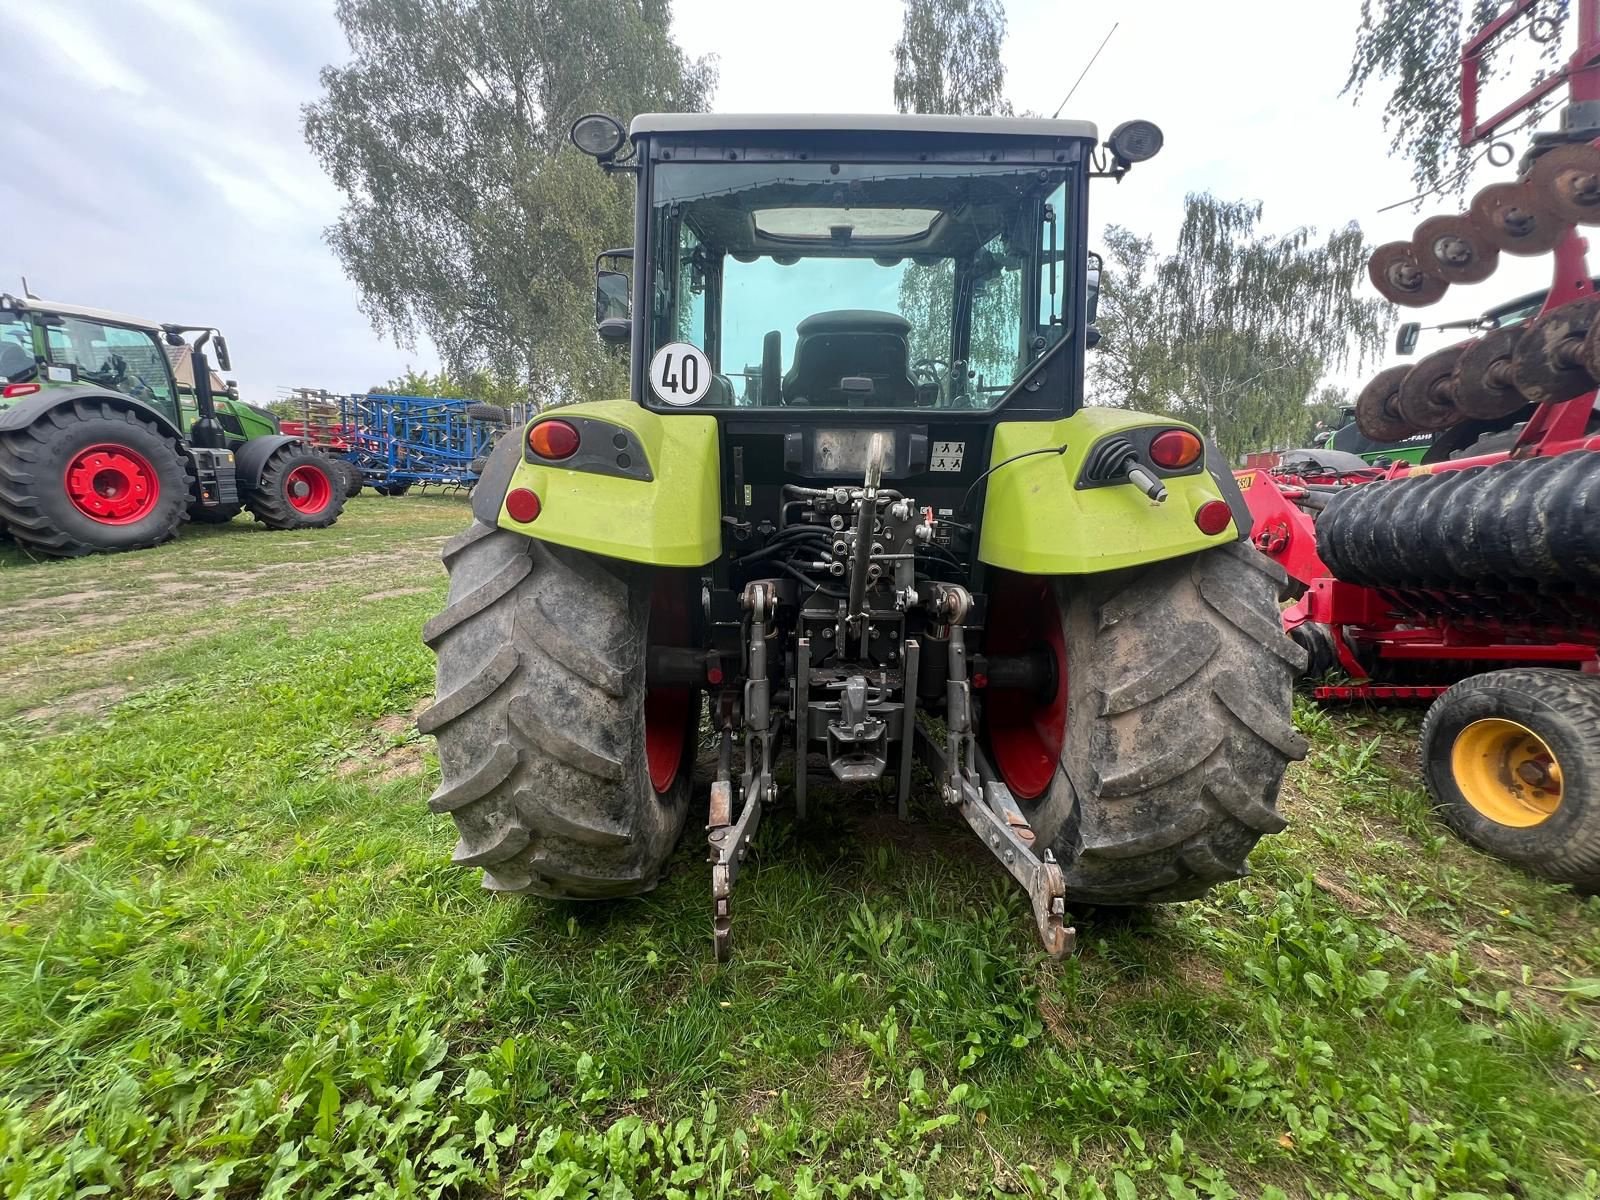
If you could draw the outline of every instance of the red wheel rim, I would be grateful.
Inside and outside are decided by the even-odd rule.
[[[69,501],[79,513],[98,523],[109,525],[126,525],[138,522],[154,510],[161,496],[160,478],[152,464],[144,456],[124,445],[103,443],[84,448],[68,463],[64,476],[64,488]]]
[[[645,700],[645,744],[648,774],[654,791],[659,794],[669,792],[681,768],[687,733],[688,712],[693,690],[683,687],[648,688]],[[689,622],[684,590],[669,572],[658,573],[652,593],[649,638],[652,644],[685,645],[689,632]]]
[[[1045,649],[1052,657],[1055,667],[1052,694],[1045,700],[1033,691],[1007,689],[987,692],[986,721],[990,751],[998,771],[1013,794],[1023,800],[1035,800],[1047,790],[1055,774],[1065,740],[1067,719],[1067,663],[1061,616],[1051,580],[1004,573],[991,591],[985,645],[989,655],[1023,654]]]
[[[285,482],[285,494],[289,504],[298,511],[305,513],[317,513],[328,507],[332,494],[332,485],[328,474],[319,467],[305,463],[291,471]]]

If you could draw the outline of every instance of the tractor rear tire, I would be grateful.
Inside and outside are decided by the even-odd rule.
[[[301,445],[286,444],[273,452],[263,465],[257,486],[244,491],[244,505],[260,523],[273,530],[323,528],[335,523],[344,505],[346,492],[329,458]]]
[[[1591,889],[1600,886],[1600,679],[1573,671],[1516,667],[1474,676],[1457,683],[1434,702],[1423,721],[1420,753],[1421,771],[1437,815],[1458,836],[1491,854],[1541,876]]]
[[[0,435],[0,522],[23,549],[59,558],[149,548],[174,538],[184,520],[192,489],[192,472],[176,440],[133,411],[93,399],[82,399],[54,408],[25,428]]]
[[[450,583],[447,607],[424,627],[424,641],[437,653],[437,702],[417,719],[419,731],[437,738],[442,780],[429,802],[433,812],[450,812],[460,836],[452,859],[457,865],[482,868],[488,890],[582,900],[633,895],[653,889],[681,833],[687,811],[699,692],[646,689],[646,641],[662,607],[651,604],[661,581],[672,579],[476,522],[442,549]],[[675,606],[679,620],[687,621],[685,603]]]
[[[1248,875],[1247,856],[1261,837],[1286,827],[1275,805],[1286,764],[1308,749],[1291,722],[1292,682],[1306,667],[1307,652],[1283,634],[1277,603],[1287,581],[1281,568],[1246,543],[1233,543],[1136,571],[1083,579],[1007,576],[991,598],[988,641],[1010,639],[1001,649],[1024,650],[1029,610],[1043,611],[1037,630],[1057,660],[1052,697],[994,694],[985,720],[991,756],[1027,813],[1042,846],[1052,848],[1065,876],[1068,903],[1123,905],[1195,899],[1217,883]]]

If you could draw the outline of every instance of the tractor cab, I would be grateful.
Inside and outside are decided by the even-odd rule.
[[[627,137],[609,117],[584,117],[573,139],[610,170],[632,172],[640,179],[635,248],[602,257],[597,306],[602,336],[621,341],[619,262],[631,264],[632,398],[649,408],[785,421],[808,415],[920,421],[978,417],[1000,410],[1066,414],[1081,403],[1082,354],[1089,317],[1086,182],[1096,172],[1096,130],[1085,122],[1001,118],[773,116],[678,114],[639,116]],[[1153,126],[1136,121],[1118,131],[1105,173],[1119,173],[1159,143]]]

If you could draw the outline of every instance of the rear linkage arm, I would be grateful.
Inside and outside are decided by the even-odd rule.
[[[733,820],[731,796],[732,714],[721,714],[717,778],[712,786],[708,832],[712,873],[714,950],[717,961],[727,961],[731,953],[731,891],[761,818],[763,804],[777,799],[773,768],[774,743],[771,708],[771,684],[767,664],[767,644],[772,631],[777,599],[775,590],[768,580],[747,584],[740,601],[748,616],[748,671],[743,706],[746,731],[741,806],[737,820]]]
[[[944,802],[958,807],[973,831],[1028,893],[1043,946],[1052,958],[1060,959],[1075,947],[1075,929],[1065,925],[1065,883],[1052,851],[1046,848],[1041,859],[1035,848],[1036,836],[1007,787],[987,766],[976,744],[962,622],[971,606],[971,595],[957,584],[933,584],[927,602],[928,613],[945,626],[948,633],[946,747],[942,749],[923,726],[913,720],[919,755],[940,782]]]

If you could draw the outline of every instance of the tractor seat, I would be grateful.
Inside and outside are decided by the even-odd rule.
[[[870,310],[839,310],[814,314],[798,323],[793,363],[783,380],[782,391],[786,404],[838,407],[911,407],[917,400],[917,387],[909,372],[909,322],[897,314]]]
[[[9,380],[16,376],[24,374],[37,367],[34,356],[12,341],[0,342],[0,380]]]

